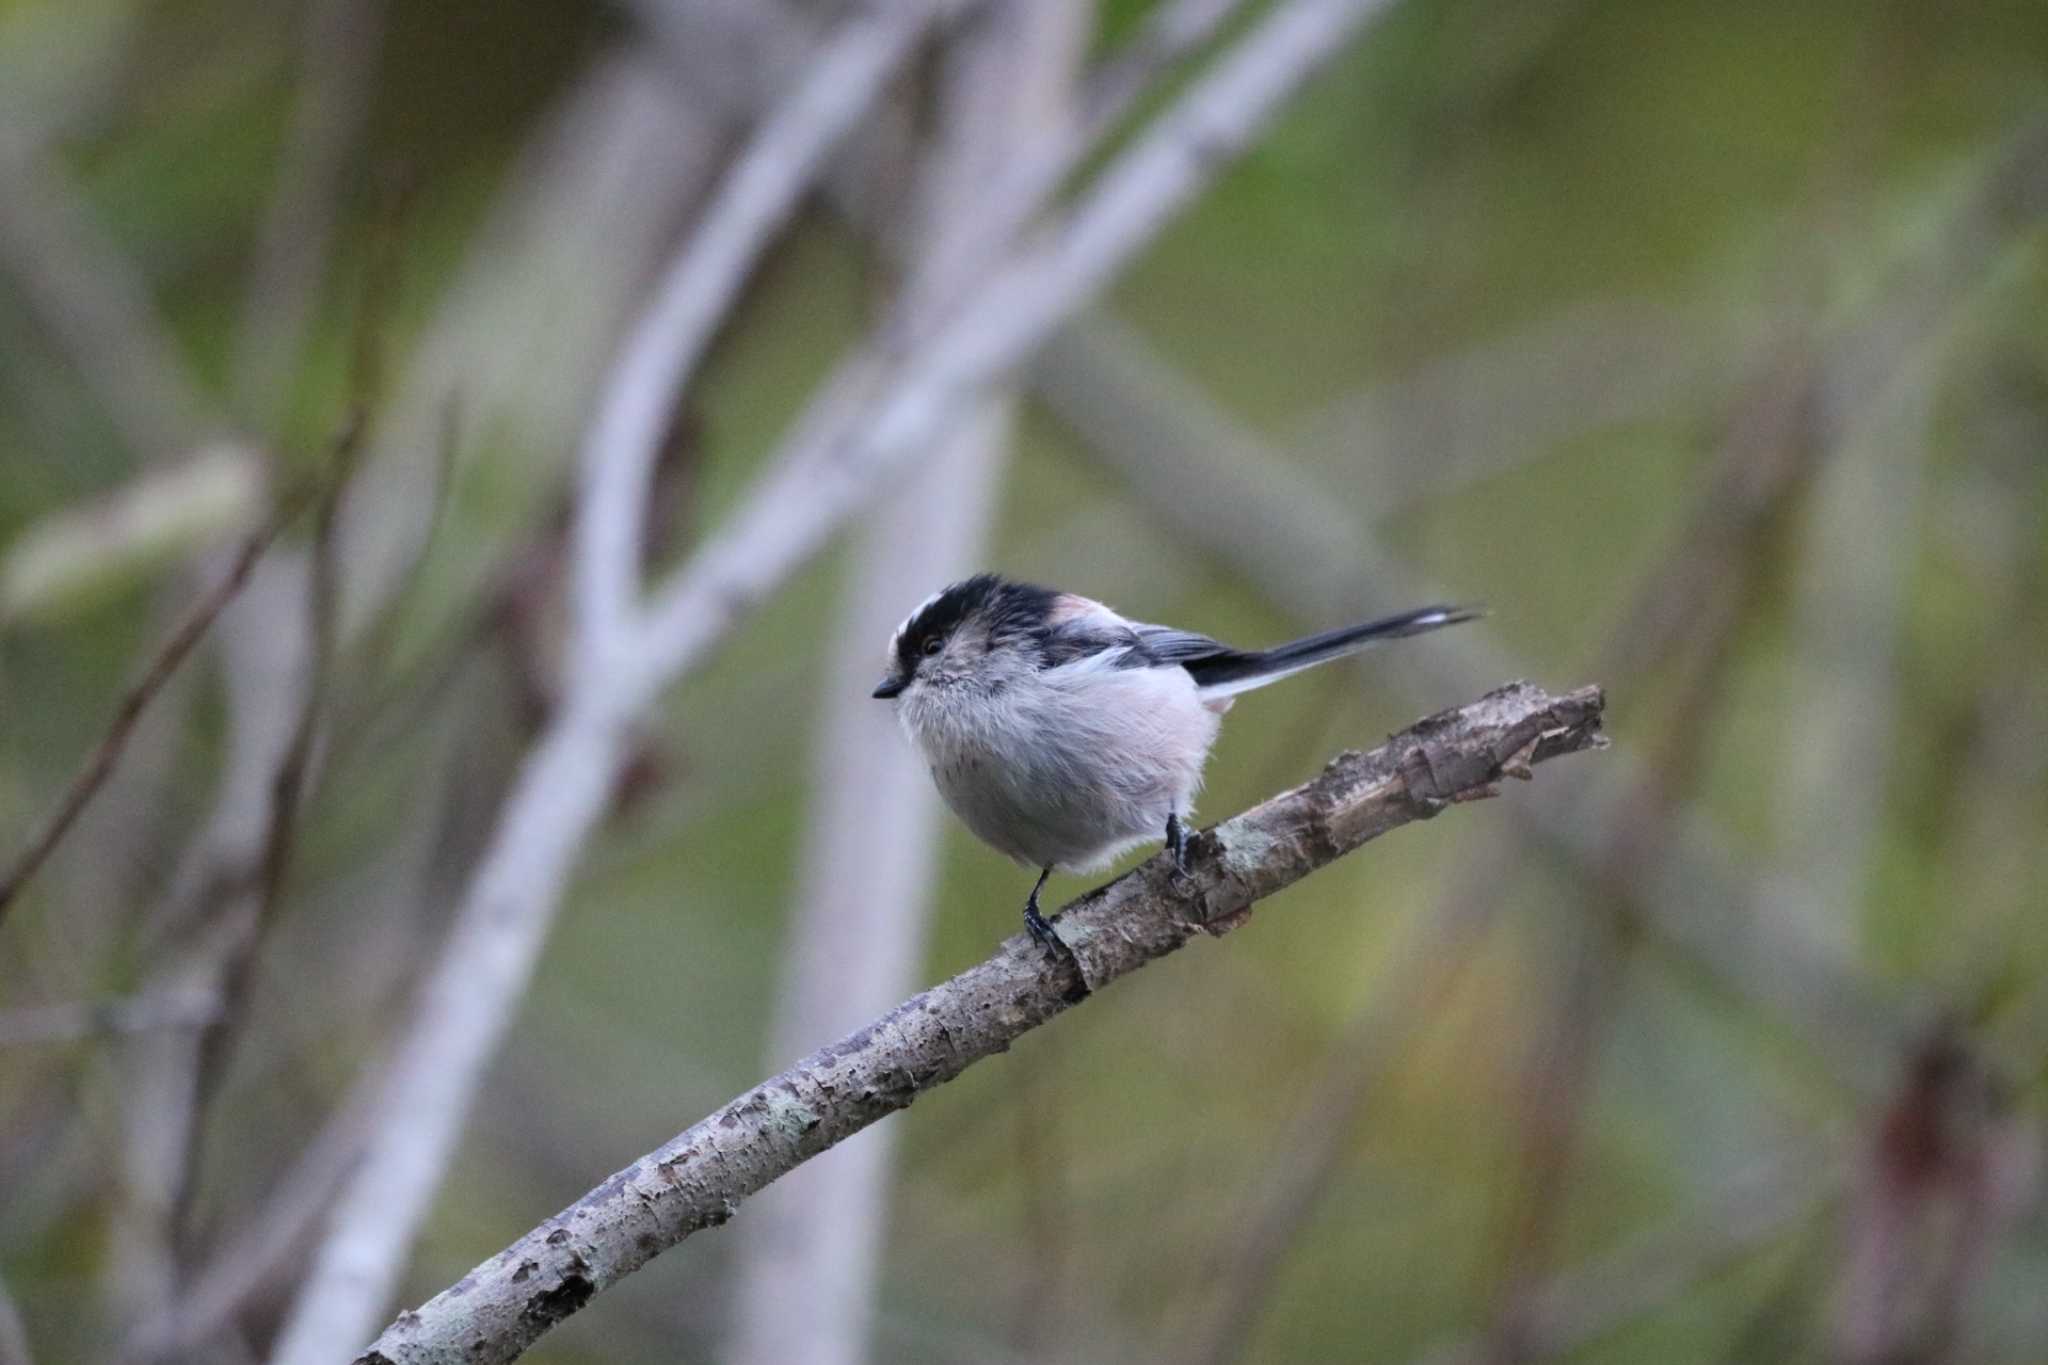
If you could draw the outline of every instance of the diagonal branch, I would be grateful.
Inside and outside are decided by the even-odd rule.
[[[1341,754],[1320,776],[1200,835],[1191,845],[1193,868],[1181,881],[1162,857],[1074,902],[1058,921],[1072,956],[1045,956],[1020,935],[1005,942],[995,955],[760,1085],[625,1169],[416,1311],[404,1312],[356,1365],[484,1364],[513,1360],[545,1332],[663,1250],[730,1218],[738,1203],[789,1171],[1009,1045],[1098,989],[1205,934],[1227,933],[1248,918],[1255,903],[1384,833],[1462,802],[1495,795],[1502,776],[1528,777],[1531,763],[1599,746],[1604,698],[1593,686],[1555,697],[1515,682],[1467,706],[1427,718],[1369,752]]]

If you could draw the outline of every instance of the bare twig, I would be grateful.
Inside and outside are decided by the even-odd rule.
[[[1467,706],[1428,718],[1367,753],[1341,755],[1318,777],[1198,836],[1184,883],[1162,857],[1071,904],[1058,922],[1072,956],[1044,954],[1018,935],[984,963],[902,1004],[879,1020],[762,1084],[619,1173],[417,1311],[403,1313],[358,1365],[486,1364],[514,1359],[539,1336],[664,1249],[730,1218],[739,1202],[798,1165],[997,1052],[1091,993],[1201,935],[1226,933],[1249,918],[1255,903],[1389,830],[1497,792],[1500,779],[1531,764],[1598,745],[1602,698],[1594,687],[1554,697],[1526,684],[1510,684]]]

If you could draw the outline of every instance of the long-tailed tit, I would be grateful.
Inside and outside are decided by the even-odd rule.
[[[928,766],[946,803],[972,832],[995,849],[1040,872],[1024,908],[1025,925],[1043,946],[1055,946],[1053,930],[1038,908],[1038,895],[1052,870],[1092,871],[1161,831],[1177,865],[1185,868],[1187,828],[1204,763],[1235,695],[1378,643],[1473,619],[1474,611],[1440,605],[1413,610],[1257,651],[1240,651],[1200,634],[1129,620],[1090,598],[983,574],[944,588],[915,609],[890,640],[887,673],[872,696],[896,701],[899,721]]]

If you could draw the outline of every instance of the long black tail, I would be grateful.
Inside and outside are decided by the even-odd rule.
[[[1415,635],[1477,618],[1482,614],[1478,609],[1441,605],[1434,605],[1315,635],[1257,652],[1231,650],[1185,661],[1184,667],[1193,676],[1206,700],[1232,696],[1387,640]]]

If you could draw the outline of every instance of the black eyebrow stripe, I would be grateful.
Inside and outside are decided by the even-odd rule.
[[[1059,593],[1035,584],[1007,580],[994,573],[982,573],[948,586],[909,618],[900,629],[896,644],[898,662],[906,673],[914,671],[923,642],[931,638],[948,639],[966,619],[978,615],[985,617],[992,640],[1027,637],[1041,653],[1047,622]]]

